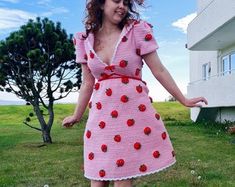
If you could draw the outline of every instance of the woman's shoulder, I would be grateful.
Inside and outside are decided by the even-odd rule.
[[[128,27],[134,30],[146,30],[146,29],[148,30],[153,28],[153,26],[148,22],[144,20],[138,19],[140,20],[134,19],[130,19],[129,21],[128,19],[127,26]]]
[[[86,38],[86,32],[79,32],[81,31],[77,32],[74,34],[74,38],[77,40],[85,40]]]

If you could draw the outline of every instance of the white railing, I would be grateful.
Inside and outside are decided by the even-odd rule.
[[[226,77],[228,75],[235,74],[235,69],[231,69],[233,70],[229,70],[222,72],[219,73],[211,76],[205,77],[201,79],[194,81],[193,81],[188,84],[189,86],[192,85],[199,84],[197,83],[208,81],[215,78],[222,77]]]

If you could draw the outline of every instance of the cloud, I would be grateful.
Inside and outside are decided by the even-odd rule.
[[[47,6],[51,3],[51,0],[39,0],[37,3],[38,5]]]
[[[10,29],[17,28],[22,25],[26,23],[29,19],[34,19],[37,15],[33,13],[28,12],[16,9],[0,8],[0,30],[3,29]]]
[[[137,7],[137,11],[140,15],[140,18],[146,21],[152,22],[154,19],[158,14],[158,12],[154,11],[152,7],[151,6],[141,7],[137,6],[136,9]]]
[[[13,3],[17,3],[21,0],[0,0],[0,2],[6,2]]]
[[[51,8],[51,10],[47,12],[42,13],[41,16],[48,17],[53,15],[56,14],[66,13],[70,11],[69,10],[63,7],[59,7],[57,8]]]
[[[172,23],[172,26],[177,28],[181,30],[179,31],[181,31],[186,34],[187,32],[187,28],[189,23],[196,17],[197,13],[193,13],[191,14],[190,14],[182,18],[181,18],[176,21]]]
[[[64,7],[55,7],[51,5],[50,5],[52,1],[53,0],[39,0],[37,3],[38,5],[43,6],[43,7],[48,9],[49,11],[41,13],[40,16],[45,17],[49,17],[55,14],[57,14],[66,13],[70,11]]]
[[[9,32],[9,30],[11,30],[19,27],[24,24],[30,19],[34,19],[38,16],[47,17],[49,17],[55,14],[67,13],[69,11],[65,8],[63,7],[59,7],[57,8],[52,8],[50,11],[39,14],[32,13],[17,9],[1,8],[0,9],[0,34],[3,34]]]

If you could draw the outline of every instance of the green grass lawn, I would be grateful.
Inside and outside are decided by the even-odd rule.
[[[61,122],[63,118],[73,112],[74,105],[57,104],[55,107],[55,120],[52,131],[52,136],[53,144],[49,145],[43,146],[42,140],[40,132],[25,126],[22,122],[31,110],[31,106],[0,106],[0,186],[34,186],[38,186],[43,187],[46,183],[50,186],[89,186],[89,181],[83,177],[83,172],[82,168],[83,160],[83,133],[85,124],[87,117],[87,111],[80,124],[70,129],[65,129],[61,127]],[[136,179],[133,184],[137,187],[154,187],[158,186],[165,187],[172,187],[205,186],[218,187],[222,186],[226,187],[235,186],[235,144],[233,144],[235,137],[226,133],[225,129],[226,125],[209,123],[192,123],[189,119],[189,109],[182,107],[179,103],[173,102],[166,103],[154,103],[153,105],[161,115],[165,122],[166,127],[169,133],[176,152],[177,163],[170,168],[159,173]],[[31,122],[36,125],[36,121]]]

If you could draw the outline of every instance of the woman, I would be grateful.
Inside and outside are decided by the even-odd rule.
[[[160,116],[152,106],[151,101],[148,95],[148,89],[145,82],[141,80],[142,59],[146,63],[158,81],[181,103],[185,106],[190,107],[200,106],[199,102],[207,103],[206,99],[202,97],[190,99],[185,98],[166,69],[162,64],[157,54],[156,50],[158,46],[156,41],[152,34],[151,25],[144,21],[133,19],[136,15],[138,19],[138,13],[134,11],[134,6],[137,2],[139,5],[143,2],[131,0],[90,0],[87,5],[86,33],[77,33],[74,40],[76,49],[76,62],[81,63],[83,75],[83,82],[80,91],[77,106],[73,115],[65,118],[63,122],[64,127],[69,127],[80,120],[85,110],[88,103],[90,108],[84,136],[84,163],[85,177],[91,180],[91,186],[105,186],[109,184],[109,181],[114,181],[114,187],[123,186],[128,187],[132,185],[132,179],[136,177],[142,176],[160,171],[174,164],[175,162],[175,154],[169,137]]]

